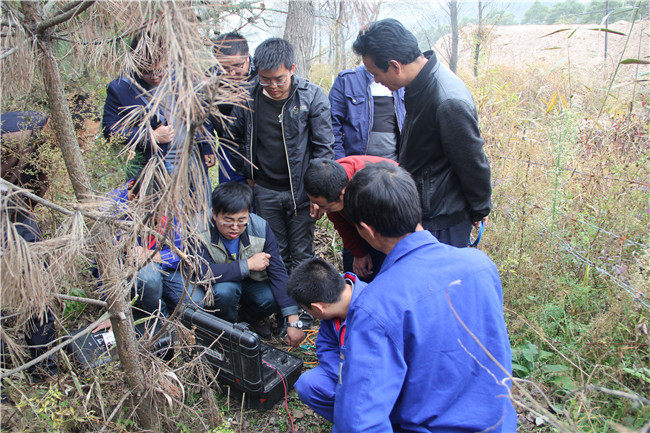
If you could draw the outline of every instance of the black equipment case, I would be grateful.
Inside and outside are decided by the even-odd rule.
[[[75,361],[85,370],[91,369],[112,361],[119,360],[114,346],[115,342],[113,331],[109,328],[92,333],[92,332],[76,340],[71,344],[67,346],[68,352],[72,354]],[[153,317],[143,312],[135,310],[132,311],[134,320],[138,323],[135,327],[136,335],[138,339],[149,338],[158,333],[162,326],[162,322]],[[153,353],[164,359],[170,359],[173,353],[173,333],[169,327],[167,332],[157,340],[153,347]],[[75,336],[84,329],[80,329],[72,333],[71,336]]]
[[[259,336],[244,325],[231,323],[198,309],[187,307],[181,320],[186,327],[194,330],[197,344],[206,348],[205,358],[218,374],[217,378],[222,384],[231,386],[235,394],[244,394],[246,407],[262,410],[268,410],[278,401],[284,398],[300,375],[303,362],[300,357],[261,342]]]

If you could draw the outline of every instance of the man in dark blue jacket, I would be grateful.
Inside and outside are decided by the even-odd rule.
[[[341,366],[334,409],[334,432],[474,432],[485,431],[510,433],[516,431],[516,413],[510,399],[511,351],[503,313],[501,282],[496,267],[482,251],[469,248],[456,248],[441,243],[421,225],[421,213],[416,186],[409,173],[393,164],[383,162],[367,166],[356,174],[347,186],[344,198],[346,212],[365,240],[387,256],[378,274],[356,299],[348,311],[346,338],[341,354]]]
[[[478,226],[488,215],[491,209],[491,195],[490,166],[483,149],[484,141],[481,137],[478,125],[478,116],[471,93],[462,81],[446,67],[439,62],[432,51],[429,60],[420,52],[415,36],[400,23],[392,18],[374,22],[367,30],[362,30],[353,45],[354,52],[362,56],[365,65],[376,81],[395,91],[405,86],[405,102],[407,115],[400,141],[398,160],[400,166],[412,174],[418,188],[423,215],[423,227],[434,234],[439,241],[459,247],[467,246],[472,226]]]
[[[245,321],[253,325],[253,329],[265,338],[270,337],[270,329],[263,325],[264,319],[270,315],[279,311],[287,320],[287,343],[296,347],[304,338],[297,305],[286,293],[287,274],[274,235],[266,221],[251,212],[253,201],[252,192],[249,185],[231,182],[218,185],[212,193],[213,216],[209,229],[201,235],[201,243],[197,247],[197,254],[202,257],[199,275],[201,281],[210,285],[214,298],[214,307],[218,316],[230,322],[235,322],[239,316]]]
[[[355,155],[366,155],[379,156],[397,161],[397,146],[406,113],[404,103],[404,90],[400,88],[392,92],[384,86],[374,81],[373,77],[367,70],[365,66],[361,65],[355,68],[342,71],[335,80],[329,93],[331,108],[333,129],[336,146],[340,145],[344,150],[344,155],[336,154],[336,159],[346,156]]]
[[[124,75],[110,82],[108,86],[102,122],[104,135],[107,140],[111,139],[116,140],[122,145],[136,144],[134,155],[130,155],[126,170],[126,179],[132,179],[141,171],[151,156],[154,148],[154,144],[161,148],[161,156],[166,156],[172,146],[172,142],[182,142],[182,137],[178,135],[173,126],[174,122],[160,108],[153,114],[148,124],[126,124],[125,120],[133,110],[149,106],[156,92],[162,90],[158,87],[162,82],[164,77],[167,72],[162,47],[158,47],[161,52],[152,52],[143,41],[143,34],[137,34],[131,42],[131,50],[139,53],[141,69],[128,76]],[[206,169],[216,162],[213,150],[208,142],[204,141],[201,145],[201,152]],[[172,172],[174,161],[166,161],[167,171]],[[147,126],[151,126],[152,134],[148,133]]]
[[[325,93],[320,87],[294,75],[295,63],[294,49],[288,41],[276,38],[263,41],[255,51],[254,62],[258,75],[258,82],[252,89],[247,107],[237,107],[232,111],[236,119],[231,131],[239,147],[239,155],[232,154],[233,162],[238,170],[253,184],[257,213],[269,223],[278,242],[282,257],[289,272],[302,261],[314,256],[313,236],[314,230],[314,220],[310,215],[310,203],[303,184],[303,178],[310,160],[317,158],[334,158],[332,129],[329,102]]]

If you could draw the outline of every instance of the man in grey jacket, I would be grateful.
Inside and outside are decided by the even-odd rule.
[[[386,19],[372,23],[367,30],[362,30],[353,45],[354,52],[362,56],[364,64],[377,81],[392,90],[406,87],[405,96],[406,118],[401,137],[398,160],[400,166],[410,172],[416,183],[422,206],[422,223],[440,242],[459,247],[467,246],[472,225],[478,226],[487,216],[491,209],[491,193],[490,166],[483,149],[484,141],[481,137],[478,125],[478,117],[472,96],[465,84],[452,72],[438,61],[434,53],[428,58],[420,52],[416,38],[399,22],[393,19]]]
[[[334,158],[334,139],[331,126],[330,105],[326,95],[320,87],[294,75],[295,63],[294,49],[288,41],[277,38],[271,38],[261,43],[255,51],[254,64],[260,81],[252,88],[248,107],[237,107],[232,111],[236,120],[232,130],[234,140],[238,143],[240,155],[233,155],[233,163],[239,172],[246,177],[254,190],[257,213],[268,222],[277,239],[282,257],[289,272],[304,260],[314,256],[313,236],[314,221],[310,214],[310,205],[302,180],[310,161],[315,158]]]

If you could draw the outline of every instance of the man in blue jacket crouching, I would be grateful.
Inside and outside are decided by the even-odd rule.
[[[341,363],[334,408],[334,432],[475,432],[479,431],[512,432],[516,431],[516,413],[510,399],[511,351],[503,313],[501,281],[496,267],[484,253],[475,249],[457,248],[443,244],[421,225],[421,207],[415,183],[407,171],[390,163],[376,163],[361,169],[348,184],[344,199],[346,212],[362,237],[374,248],[388,254],[379,273],[358,296],[348,310],[346,340],[341,352]]]

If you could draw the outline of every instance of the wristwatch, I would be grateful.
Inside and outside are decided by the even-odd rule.
[[[289,322],[288,321],[287,326],[290,327],[301,329],[303,328],[303,322],[300,320],[299,320],[295,322]]]

